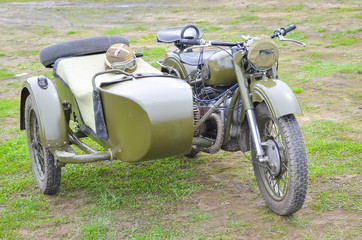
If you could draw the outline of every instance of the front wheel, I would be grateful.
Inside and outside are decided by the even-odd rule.
[[[41,126],[35,104],[30,96],[26,99],[25,108],[25,121],[26,131],[28,150],[30,158],[32,171],[38,187],[44,194],[52,195],[58,192],[60,186],[61,176],[61,168],[56,166],[54,158],[51,152],[41,144]]]
[[[307,191],[308,181],[308,168],[306,151],[301,131],[294,115],[290,114],[276,119],[272,118],[269,110],[264,102],[255,107],[255,114],[259,130],[261,141],[264,142],[263,147],[265,153],[272,161],[268,163],[260,163],[256,156],[256,151],[252,145],[251,149],[253,165],[256,180],[262,195],[267,205],[271,210],[280,215],[290,215],[298,211],[304,203]]]

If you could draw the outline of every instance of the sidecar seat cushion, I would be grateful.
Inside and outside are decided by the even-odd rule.
[[[92,83],[92,78],[95,74],[104,70],[104,62],[105,54],[97,54],[91,55],[77,57],[63,58],[57,60],[54,65],[53,73],[55,77],[63,81],[72,92],[78,104],[83,122],[95,132],[96,132],[92,94],[93,90]],[[153,67],[142,59],[137,58],[137,67],[134,73],[160,73],[162,72]],[[104,74],[96,77],[96,85],[99,86],[103,82],[110,82],[121,78],[126,75],[118,74]]]
[[[111,45],[118,43],[123,43],[129,46],[129,42],[127,38],[120,36],[114,35],[109,36],[100,36],[80,39],[52,45],[41,49],[40,54],[40,60],[43,65],[48,68],[51,68],[57,59],[64,57],[78,56],[82,56],[92,54],[102,53],[106,52]]]

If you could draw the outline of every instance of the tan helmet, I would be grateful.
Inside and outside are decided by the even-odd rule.
[[[135,56],[133,52],[128,45],[121,43],[117,43],[119,44],[114,44],[107,50],[105,58],[105,68],[108,69],[118,69],[131,73],[135,71],[137,66],[137,61]]]

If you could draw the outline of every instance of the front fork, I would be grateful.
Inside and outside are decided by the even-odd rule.
[[[244,77],[245,73],[242,69],[241,64],[243,55],[243,51],[239,51],[235,53],[233,59],[235,71],[238,82],[240,93],[243,101],[245,112],[250,130],[251,138],[253,145],[255,148],[258,161],[262,163],[265,162],[269,162],[269,158],[266,156],[262,146],[262,144],[254,111],[254,107],[251,100],[250,93],[248,89],[248,85],[246,77]]]
[[[268,162],[269,160],[268,156],[266,156],[262,147],[262,144],[255,115],[254,110],[255,109],[250,109],[246,110],[246,115],[248,122],[248,124],[250,129],[251,137],[252,142],[253,140],[253,145],[255,148],[256,152],[256,156],[259,161],[259,162],[263,163],[264,162]]]

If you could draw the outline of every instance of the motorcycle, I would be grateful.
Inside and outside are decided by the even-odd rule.
[[[251,159],[259,189],[269,208],[279,215],[289,215],[299,210],[303,205],[307,191],[308,175],[307,157],[302,135],[294,114],[302,112],[291,89],[284,83],[278,79],[278,65],[279,49],[272,39],[277,38],[282,41],[290,41],[304,45],[299,41],[283,38],[287,33],[295,29],[295,25],[277,29],[269,36],[248,37],[242,42],[221,42],[202,40],[203,32],[194,25],[189,25],[183,28],[174,28],[157,31],[158,42],[173,43],[178,49],[168,54],[164,60],[158,62],[162,71],[176,76],[186,81],[193,88],[194,131],[193,148],[189,156],[195,155],[200,151],[211,153],[215,153],[222,149],[226,151],[251,151]]]
[[[54,80],[43,76],[30,77],[25,81],[21,91],[20,128],[26,131],[28,148],[32,169],[38,188],[45,194],[55,194],[60,189],[61,169],[65,164],[86,163],[116,159],[130,163],[184,154],[192,158],[200,151],[213,154],[222,149],[226,151],[251,151],[251,159],[258,185],[262,195],[270,209],[280,215],[290,215],[301,209],[306,196],[308,180],[307,158],[303,138],[294,114],[301,113],[297,100],[288,86],[277,78],[279,49],[272,39],[277,38],[283,41],[297,41],[283,38],[287,33],[295,29],[295,25],[275,30],[271,36],[248,37],[242,42],[218,42],[202,40],[203,31],[192,24],[185,27],[161,30],[156,33],[158,42],[173,43],[178,49],[168,54],[164,60],[159,62],[160,71],[141,59],[142,54],[137,54],[137,69],[132,74],[120,69],[104,70],[104,54],[113,43],[130,44],[126,38],[119,36],[106,36],[81,39],[49,46],[40,51],[40,60],[44,66],[53,68]],[[103,147],[104,151],[98,151],[82,141],[83,137],[89,137]],[[73,149],[74,144],[84,153],[80,154]]]

